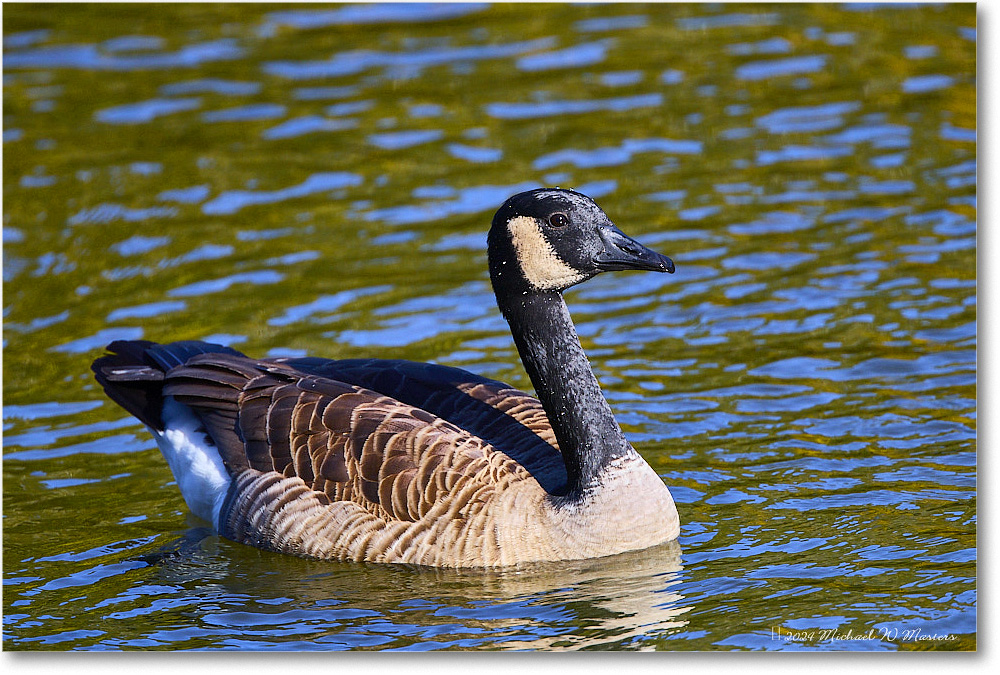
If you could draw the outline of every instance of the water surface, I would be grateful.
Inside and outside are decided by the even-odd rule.
[[[4,648],[16,650],[275,649],[969,650],[976,647],[976,19],[974,5],[342,5],[13,5],[4,8],[3,417]],[[269,554],[219,539],[188,513],[166,465],[143,427],[103,397],[88,364],[114,339],[208,339],[256,355],[380,356],[447,363],[530,388],[492,296],[485,266],[485,234],[492,212],[511,193],[542,185],[569,186],[594,196],[621,228],[676,260],[676,275],[607,274],[565,294],[586,350],[628,437],[672,489],[684,525],[677,544],[614,558],[484,573],[309,561]]]

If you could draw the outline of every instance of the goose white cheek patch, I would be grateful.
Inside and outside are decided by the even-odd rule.
[[[539,224],[536,219],[524,216],[519,216],[509,220],[508,227],[521,269],[526,279],[531,285],[540,290],[553,290],[566,287],[584,280],[586,275],[568,265],[557,254],[539,228]]]

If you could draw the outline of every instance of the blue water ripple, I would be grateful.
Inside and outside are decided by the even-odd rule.
[[[625,111],[640,108],[661,106],[664,100],[663,95],[658,93],[602,99],[561,100],[532,103],[505,103],[499,102],[486,105],[486,113],[492,117],[503,119],[525,119],[573,114],[580,114],[599,111]]]
[[[57,45],[6,53],[4,59],[4,69],[38,69],[71,68],[86,70],[104,70],[130,72],[156,69],[194,68],[206,63],[239,59],[246,54],[234,39],[221,39],[214,41],[185,45],[175,52],[138,54],[121,56],[105,53],[99,46],[92,44]]]
[[[189,204],[193,204],[198,203],[207,199],[210,193],[210,189],[208,185],[199,185],[186,188],[182,188],[166,190],[159,193],[156,197],[157,201],[164,201]]]
[[[202,206],[202,212],[207,215],[231,215],[248,206],[273,203],[302,197],[317,193],[357,186],[363,183],[363,176],[348,172],[315,173],[300,184],[278,190],[268,191],[233,190],[224,192]]]
[[[202,120],[209,123],[220,122],[251,121],[272,119],[284,116],[287,109],[285,105],[269,103],[260,103],[204,112],[201,116]]]
[[[854,153],[852,148],[845,146],[813,146],[789,145],[777,151],[758,151],[756,155],[757,164],[763,166],[784,162],[812,161],[825,160],[848,156]]]
[[[69,402],[46,402],[20,405],[12,404],[5,404],[2,409],[3,419],[35,420],[52,417],[73,416],[101,407],[104,402],[99,400],[91,401]]]
[[[977,138],[976,129],[969,129],[954,126],[948,122],[943,122],[940,128],[940,137],[945,140],[948,140],[975,143]]]
[[[620,15],[622,16],[602,17],[582,20],[575,22],[573,26],[576,31],[581,32],[595,32],[614,31],[633,28],[640,28],[648,25],[648,18],[644,15]]]
[[[861,104],[856,101],[842,101],[811,106],[800,106],[792,108],[782,108],[761,116],[754,120],[754,124],[767,130],[773,134],[784,134],[802,132],[826,131],[844,125],[843,116],[861,109]]]
[[[335,9],[296,9],[271,12],[266,17],[267,29],[278,26],[285,26],[298,29],[314,29],[334,25],[355,25],[397,23],[418,23],[448,20],[485,10],[489,5],[482,3],[417,3],[389,3],[353,4]]]
[[[749,43],[741,43],[731,44],[726,47],[728,53],[735,55],[766,54],[772,54],[787,53],[792,51],[792,44],[787,40],[781,37],[775,37],[760,41]]]
[[[3,36],[3,47],[5,50],[22,49],[33,46],[35,44],[49,39],[52,31],[45,29],[23,31],[7,34]]]
[[[317,324],[331,319],[347,305],[362,297],[389,291],[393,287],[383,285],[343,291],[334,294],[321,296],[311,303],[287,308],[283,315],[269,319],[267,323],[274,326],[283,326],[305,320],[316,314],[327,314],[331,316],[314,319]]]
[[[157,218],[168,218],[175,217],[179,211],[173,207],[130,208],[120,204],[112,203],[104,203],[96,206],[85,208],[68,218],[67,223],[72,226],[90,224],[104,224],[118,221],[131,222],[137,222]]]
[[[103,545],[77,553],[70,551],[56,555],[36,558],[33,562],[79,562],[109,555],[118,554],[142,547],[152,543],[156,540],[157,536],[153,535],[146,537],[119,541]]]
[[[410,224],[443,219],[456,214],[478,213],[487,211],[493,208],[512,194],[542,186],[538,183],[530,182],[511,185],[486,185],[474,186],[458,191],[452,199],[444,199],[428,202],[376,209],[362,214],[363,219],[367,221],[381,221],[396,225]]]
[[[51,347],[49,351],[68,353],[74,354],[88,352],[102,349],[111,342],[117,340],[134,340],[141,339],[143,335],[143,329],[139,327],[117,327],[113,328],[102,329],[90,336],[80,338]]]
[[[436,141],[444,137],[444,131],[437,129],[429,130],[413,130],[377,133],[368,135],[367,140],[371,145],[387,150],[399,150]]]
[[[327,106],[324,111],[325,114],[332,117],[352,115],[362,113],[371,109],[375,104],[374,100],[368,99],[364,100],[349,101]]]
[[[97,121],[112,124],[146,124],[159,117],[195,109],[201,107],[201,98],[183,98],[181,99],[151,99],[134,103],[115,106],[96,111],[94,116]]]
[[[559,50],[532,54],[519,58],[516,63],[517,68],[524,71],[530,72],[581,67],[603,62],[611,42],[607,40],[579,44]]]
[[[358,127],[358,121],[353,119],[339,120],[333,120],[317,115],[311,115],[290,119],[276,126],[264,130],[260,135],[267,140],[277,140],[297,137],[313,133],[339,131],[351,129]]]
[[[773,269],[788,269],[808,262],[817,258],[815,254],[796,252],[761,252],[732,256],[722,261],[723,267],[734,269],[748,269],[752,270]]]
[[[207,624],[228,627],[247,627],[272,626],[286,624],[293,624],[297,625],[315,623],[323,625],[337,625],[342,621],[353,619],[375,617],[382,616],[376,611],[353,608],[342,608],[340,609],[299,609],[276,613],[266,613],[242,611],[219,613],[209,613],[202,616],[202,620]]]
[[[908,147],[910,143],[910,137],[913,130],[908,126],[896,124],[877,124],[875,125],[854,126],[836,134],[826,136],[824,140],[829,143],[844,144],[872,143],[876,147]]]
[[[183,301],[160,301],[158,302],[149,303],[116,309],[109,313],[106,319],[108,323],[114,322],[129,318],[147,318],[161,316],[173,312],[182,311],[187,308],[187,303]]]
[[[330,86],[300,87],[293,90],[292,95],[295,100],[304,100],[308,101],[317,100],[325,100],[349,98],[358,94],[359,90],[357,86]]]
[[[815,224],[815,218],[800,212],[788,211],[775,211],[764,214],[762,218],[746,223],[739,223],[728,226],[728,230],[734,234],[747,235],[755,235],[792,232],[812,228]]]
[[[951,76],[940,74],[933,74],[931,75],[925,75],[909,77],[902,84],[902,90],[906,93],[926,93],[943,89],[950,87],[955,83],[955,79]]]
[[[634,154],[652,152],[668,154],[700,154],[704,148],[702,142],[693,140],[678,140],[663,138],[648,138],[644,139],[625,139],[620,146],[603,147],[591,150],[564,149],[540,156],[532,163],[535,170],[545,170],[561,164],[568,163],[580,168],[589,168],[605,166],[623,165],[628,163]]]
[[[736,68],[735,73],[737,79],[754,81],[777,77],[816,72],[824,68],[829,57],[825,55],[810,55],[783,59],[749,62]]]
[[[51,449],[38,449],[8,452],[4,452],[4,460],[30,461],[47,460],[83,454],[115,454],[143,452],[154,446],[147,433],[142,439],[131,434],[112,435],[92,441]]]
[[[645,75],[642,71],[635,70],[631,71],[620,71],[603,73],[600,77],[600,81],[603,85],[611,87],[629,86],[637,84],[643,80]]]
[[[471,162],[478,163],[498,162],[503,156],[503,150],[496,148],[488,148],[471,146],[455,143],[446,145],[446,149],[451,156]]]
[[[536,40],[490,45],[430,48],[422,51],[398,52],[383,52],[364,50],[337,53],[324,61],[277,61],[264,64],[263,69],[267,74],[294,80],[340,77],[357,74],[375,68],[398,68],[416,74],[423,68],[458,63],[504,58],[551,47],[555,41],[551,38],[541,38]]]
[[[917,491],[869,490],[854,494],[840,494],[834,493],[812,498],[791,498],[769,504],[763,508],[770,510],[789,509],[804,512],[832,509],[843,509],[852,507],[891,506],[906,509],[919,508],[912,505],[922,501],[942,501],[950,503],[966,502],[975,497],[975,492],[926,489]]]
[[[199,94],[204,93],[213,93],[226,96],[246,96],[258,94],[262,87],[261,83],[255,82],[235,81],[216,78],[202,78],[198,79],[172,83],[161,86],[159,92],[166,96]]]
[[[89,586],[103,581],[112,577],[123,575],[133,570],[148,567],[147,563],[135,560],[106,564],[99,564],[66,576],[52,579],[35,590],[44,592],[45,591],[60,590],[72,587]]]
[[[220,278],[196,282],[169,290],[166,295],[178,297],[200,296],[224,291],[236,284],[249,284],[260,285],[278,283],[284,279],[284,274],[273,270],[261,270],[252,272],[239,273]]]
[[[764,12],[760,13],[733,13],[708,16],[684,17],[676,19],[676,24],[680,29],[692,31],[739,26],[756,26],[773,25],[780,22],[782,15],[775,13]]]

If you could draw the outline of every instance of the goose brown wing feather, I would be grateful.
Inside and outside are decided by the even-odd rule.
[[[488,469],[491,446],[481,439],[428,412],[358,386],[300,372],[285,364],[259,364],[241,356],[203,355],[167,372],[164,393],[190,406],[202,418],[232,474],[244,468],[264,473],[275,472],[289,478],[298,478],[328,501],[352,501],[379,518],[400,521],[417,521],[457,489],[473,494],[491,490],[495,472]],[[523,473],[515,462],[501,462],[504,474]],[[470,505],[481,502],[478,496]]]
[[[537,398],[503,383],[454,367],[400,360],[364,359],[336,360],[308,357],[274,359],[268,363],[373,390],[416,408],[418,414],[447,420],[501,450],[527,469],[549,493],[560,493],[565,486],[566,478],[565,466],[550,421]]]

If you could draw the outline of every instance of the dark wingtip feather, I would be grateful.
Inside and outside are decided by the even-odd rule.
[[[97,380],[109,398],[148,426],[162,430],[163,426],[161,417],[162,399],[162,373],[146,355],[147,349],[155,345],[151,341],[115,341],[108,345],[107,349],[109,353],[96,359],[91,366]],[[159,371],[159,379],[151,371]]]
[[[146,353],[155,363],[165,370],[173,368],[185,363],[194,356],[201,354],[225,354],[243,357],[242,353],[229,347],[218,344],[198,341],[179,341],[167,344],[152,344]]]
[[[243,356],[240,352],[218,344],[194,341],[182,341],[163,345],[144,340],[114,341],[106,347],[109,353],[96,359],[91,366],[97,380],[109,398],[148,426],[159,430],[163,428],[161,413],[163,402],[162,388],[165,373],[198,354],[217,353]]]
[[[156,368],[145,366],[133,366],[116,367],[110,366],[103,368],[103,375],[110,382],[136,382],[140,381],[149,382],[163,381],[164,377],[164,372]]]

